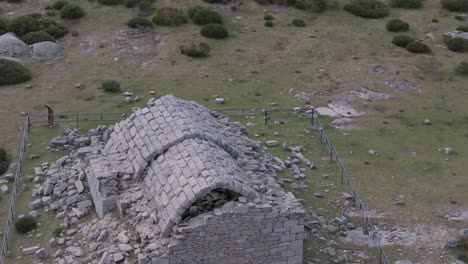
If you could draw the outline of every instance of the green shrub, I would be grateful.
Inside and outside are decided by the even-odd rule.
[[[187,23],[189,21],[188,20],[185,14],[182,10],[178,8],[168,7],[164,7],[162,8],[157,10],[155,15],[152,20],[154,24],[168,26],[175,26]]]
[[[0,59],[0,85],[15,84],[21,83],[27,81],[28,81],[32,78],[32,74],[27,68],[20,64],[16,62],[10,60],[4,59]]]
[[[464,75],[468,75],[468,62],[466,61],[462,61],[455,69],[455,71],[457,74]]]
[[[219,24],[210,24],[203,26],[201,30],[201,35],[202,35],[209,38],[219,39],[223,39],[227,38],[229,34],[228,33],[227,29],[223,26]]]
[[[466,263],[467,261],[468,263],[468,254],[466,253],[458,253],[456,257],[457,257],[457,259],[462,261]]]
[[[398,35],[393,38],[392,43],[397,46],[405,48],[408,44],[415,41],[415,39],[409,36],[405,35]]]
[[[138,7],[141,13],[145,16],[149,16],[154,13],[154,12],[156,9],[152,0],[143,0],[139,2]]]
[[[127,25],[131,28],[152,28],[153,26],[152,22],[149,19],[141,17],[137,17],[130,19],[127,23]]]
[[[56,237],[60,237],[62,232],[63,232],[63,228],[62,227],[59,227],[55,228],[52,232],[53,236]]]
[[[189,18],[192,19],[193,15],[198,11],[200,10],[207,9],[207,8],[200,6],[196,5],[198,6],[194,6],[188,9],[187,13]]]
[[[128,8],[132,8],[137,6],[140,2],[140,0],[126,0],[125,2],[125,6]]]
[[[0,147],[0,175],[4,174],[8,169],[10,161],[10,159],[6,152],[3,148]],[[1,76],[0,78],[1,80]]]
[[[118,5],[122,3],[124,1],[120,0],[98,0],[99,3],[103,5]]]
[[[18,232],[24,234],[29,232],[37,228],[37,221],[34,217],[30,216],[26,216],[22,218],[15,222],[15,228],[17,231]]]
[[[110,92],[120,92],[120,83],[114,80],[106,80],[102,82],[102,87],[105,91]]]
[[[406,48],[409,52],[416,53],[430,53],[430,48],[425,44],[421,42],[415,41],[414,41],[410,43],[406,46]]]
[[[272,21],[268,20],[267,22],[266,20],[264,25],[267,27],[274,27],[274,23]]]
[[[2,35],[6,33],[7,33],[7,25],[8,21],[5,19],[0,18],[0,35]]]
[[[402,20],[398,19],[396,19],[389,21],[386,25],[386,29],[391,32],[398,32],[407,31],[409,28],[409,24],[406,22]]]
[[[221,3],[224,1],[222,0],[202,0],[205,2],[213,4],[216,3]]]
[[[210,51],[210,46],[206,43],[202,42],[197,45],[195,44],[190,45],[192,46],[181,46],[180,51],[181,53],[186,55],[190,57],[197,57],[195,58],[203,57],[207,57]]]
[[[446,40],[445,41],[445,42],[449,50],[456,52],[463,52],[467,50],[468,48],[468,41],[462,38],[450,38]]]
[[[22,40],[27,44],[31,45],[39,42],[50,41],[55,41],[55,40],[51,35],[46,32],[42,31],[37,31],[33,32],[30,32],[26,34],[22,37]]]
[[[223,22],[222,17],[218,12],[204,8],[200,8],[195,11],[191,17],[191,18],[195,24],[199,25],[216,24],[222,24]]]
[[[85,15],[85,11],[84,10],[81,6],[73,4],[68,4],[64,6],[61,12],[61,17],[63,18],[74,19],[78,19],[84,16]]]
[[[63,25],[58,23],[53,20],[43,17],[39,14],[30,14],[28,15],[20,16],[13,19],[8,22],[7,27],[7,31],[15,33],[17,36],[21,37],[30,32],[40,31],[44,31],[48,33],[55,38],[59,38],[63,36],[68,33],[68,29]]]
[[[458,16],[454,16],[455,20],[461,21],[465,21],[465,17],[457,15]]]
[[[54,2],[52,6],[53,8],[57,10],[61,10],[64,6],[68,4],[68,1],[61,0],[57,0],[59,1]]]
[[[457,27],[456,30],[464,32],[468,32],[468,25],[461,25]]]
[[[391,6],[395,7],[406,8],[420,8],[422,5],[423,0],[391,0]]]
[[[328,1],[326,0],[313,0],[313,2],[317,10],[317,11],[322,12],[326,10],[328,6]],[[298,2],[297,0],[296,3]]]
[[[265,20],[269,21],[274,20],[274,16],[270,14],[268,14],[264,16],[264,20]]]
[[[439,20],[437,18],[433,18],[432,21],[434,23],[439,23]]]
[[[442,7],[450,11],[457,12],[467,12],[468,10],[468,1],[466,0],[441,0]]]
[[[355,15],[365,18],[379,18],[384,17],[389,15],[389,7],[385,4],[377,0],[352,0],[344,6],[345,10]]]
[[[73,30],[72,29],[71,34],[73,37],[78,37],[80,35],[78,31],[77,30]]]
[[[293,25],[297,27],[305,27],[305,23],[304,20],[300,19],[293,19],[291,23]]]
[[[12,3],[19,3],[23,1],[24,0],[8,0],[5,2]]]

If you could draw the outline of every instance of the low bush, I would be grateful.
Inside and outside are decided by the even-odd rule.
[[[423,2],[423,0],[391,0],[391,5],[392,7],[409,8],[419,8],[422,6]]]
[[[291,23],[293,25],[297,27],[304,27],[306,26],[304,20],[300,19],[293,19]]]
[[[464,75],[468,75],[468,62],[466,61],[462,61],[455,69],[455,71],[457,74]]]
[[[405,48],[408,44],[415,41],[415,39],[409,36],[405,35],[398,35],[393,38],[392,43],[397,46]]]
[[[207,9],[207,8],[200,6],[197,5],[197,6],[190,7],[187,12],[189,18],[192,19],[193,15],[198,11],[203,9]]]
[[[55,237],[60,237],[63,231],[63,228],[62,227],[58,227],[56,228],[52,231],[52,235]]]
[[[140,0],[126,0],[124,4],[127,8],[132,8],[137,6],[140,2]]]
[[[391,32],[398,32],[407,31],[409,28],[409,24],[406,22],[402,20],[398,19],[396,19],[389,21],[386,25],[386,29]]]
[[[274,27],[274,23],[272,21],[268,20],[267,22],[266,20],[264,25],[267,27]]]
[[[7,31],[7,25],[8,21],[6,19],[0,18],[0,35],[2,35],[6,33]]]
[[[17,36],[22,37],[26,34],[30,32],[40,31],[44,31],[48,33],[55,38],[59,38],[63,36],[68,33],[68,29],[65,26],[50,19],[42,17],[42,14],[31,14],[17,17],[9,21],[7,25],[7,31],[15,33]]]
[[[464,32],[468,32],[468,25],[461,25],[457,27],[456,30]]]
[[[0,175],[4,174],[8,169],[10,161],[9,157],[5,150],[4,149],[0,147]]]
[[[447,39],[445,42],[449,50],[456,52],[465,52],[468,48],[468,41],[462,38],[449,38],[451,39]]]
[[[22,218],[15,222],[15,228],[17,231],[18,232],[24,234],[29,232],[37,228],[37,221],[34,217],[30,216],[26,216]]]
[[[202,0],[205,2],[213,4],[218,3],[223,3],[223,0]]]
[[[68,1],[60,0],[56,1],[55,1],[52,6],[53,8],[57,10],[61,10],[64,6],[68,4]]]
[[[379,18],[384,17],[389,15],[389,7],[384,3],[377,0],[352,0],[344,6],[345,10],[355,15],[365,18]]]
[[[204,8],[200,8],[195,11],[191,17],[192,21],[196,24],[198,25],[217,24],[222,24],[223,22],[222,17],[218,12],[208,9]]]
[[[462,261],[466,263],[467,261],[468,263],[468,253],[458,253],[456,257],[457,257],[457,259]]]
[[[149,19],[141,17],[137,17],[130,19],[127,23],[127,25],[131,28],[152,28],[153,26],[153,24]]]
[[[102,87],[105,91],[110,92],[120,92],[120,83],[114,80],[106,80],[102,82]]]
[[[37,31],[33,32],[30,32],[26,34],[22,37],[22,40],[27,44],[31,45],[39,42],[50,41],[55,41],[55,40],[51,35],[46,32],[42,31]]]
[[[68,4],[64,6],[61,12],[61,17],[63,18],[74,19],[78,19],[84,16],[85,16],[85,12],[83,8],[81,6],[74,4]]]
[[[210,51],[210,46],[206,43],[203,42],[198,44],[193,44],[189,46],[181,46],[180,51],[181,53],[186,55],[186,56],[198,58],[203,57],[207,57]]]
[[[149,15],[153,14],[156,9],[154,5],[154,1],[150,0],[143,0],[139,2],[138,7],[142,15],[147,16],[151,16]]]
[[[124,1],[120,0],[98,0],[99,3],[103,5],[118,5],[122,3]]]
[[[8,0],[5,2],[12,3],[19,3],[23,1],[24,0]]]
[[[28,81],[32,78],[32,73],[25,67],[19,63],[10,60],[4,59],[0,59],[0,85],[16,84]]]
[[[460,21],[465,21],[465,17],[464,16],[460,16],[458,15],[453,17],[455,18],[453,19]]]
[[[409,43],[406,47],[407,50],[412,53],[420,53],[424,54],[426,53],[430,53],[430,48],[425,44],[421,42],[416,41],[412,41],[414,42]]]
[[[274,20],[274,16],[270,14],[268,14],[264,16],[264,20],[265,20],[269,21]]]
[[[175,26],[187,23],[189,21],[188,20],[185,14],[181,9],[172,7],[164,7],[162,8],[157,10],[155,15],[152,20],[154,24],[166,26]]]
[[[223,26],[219,24],[209,24],[204,26],[203,26],[200,32],[201,34],[202,35],[209,38],[219,39],[223,39],[227,38],[229,34],[226,28]]]
[[[439,23],[439,20],[437,18],[433,18],[432,21],[432,23]]]
[[[467,12],[468,10],[468,1],[466,0],[441,0],[442,7],[450,11],[457,12]]]

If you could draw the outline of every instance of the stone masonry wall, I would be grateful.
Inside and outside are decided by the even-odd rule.
[[[179,227],[175,230],[180,238],[177,244],[169,246],[169,253],[153,260],[152,264],[183,264],[187,263],[198,264],[301,264],[303,259],[304,215],[302,211],[295,211],[280,212],[268,205],[261,206],[249,205],[244,204],[238,207],[215,209],[214,214],[206,216],[203,220],[193,220],[185,227]],[[196,225],[192,221],[199,221]]]

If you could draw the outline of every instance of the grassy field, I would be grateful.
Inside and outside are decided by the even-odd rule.
[[[386,220],[393,225],[419,229],[434,223],[452,230],[464,224],[447,222],[442,216],[452,209],[468,209],[468,188],[465,158],[468,145],[468,108],[466,104],[468,79],[453,74],[453,68],[463,60],[468,60],[466,55],[448,51],[442,41],[442,34],[463,23],[454,19],[455,13],[443,12],[437,0],[426,0],[424,8],[415,10],[393,9],[389,18],[374,20],[361,19],[337,8],[321,14],[274,6],[261,6],[247,0],[236,13],[220,8],[231,35],[227,40],[206,40],[212,48],[210,57],[203,59],[191,59],[179,54],[179,45],[201,39],[198,26],[190,24],[174,28],[158,27],[137,38],[116,34],[136,12],[122,7],[105,7],[86,1],[74,0],[85,7],[88,15],[77,22],[64,21],[70,28],[80,31],[80,37],[65,36],[67,47],[63,58],[44,61],[25,59],[35,75],[30,89],[22,85],[1,87],[0,98],[6,98],[0,105],[2,123],[0,144],[15,152],[20,127],[18,112],[43,112],[43,104],[49,104],[58,112],[115,111],[129,111],[130,106],[140,106],[151,97],[149,91],[155,91],[157,96],[169,94],[197,101],[210,108],[216,108],[212,98],[221,97],[228,99],[224,107],[261,107],[274,103],[283,109],[303,105],[294,95],[302,92],[312,94],[310,101],[315,106],[325,106],[332,100],[339,98],[349,99],[352,106],[367,114],[353,119],[354,130],[342,131],[326,127],[367,205],[385,214]],[[392,45],[391,40],[395,34],[385,31],[385,23],[392,18],[402,18],[410,23],[410,34],[428,44],[433,52],[428,55],[415,55]],[[121,81],[125,90],[131,91],[142,98],[142,102],[129,105],[123,102],[123,95],[105,93],[98,88],[103,79],[115,79]],[[310,144],[311,154],[315,160],[320,160],[323,147],[296,135],[302,133],[302,126],[288,125],[281,128],[285,138],[299,145]],[[45,1],[16,5],[0,4],[5,13],[13,10],[17,15],[35,11],[50,3]],[[387,100],[365,100],[350,96],[361,87],[389,94],[391,98]],[[407,81],[413,83],[419,90],[399,92],[389,87],[385,82],[401,83]],[[252,131],[270,139],[276,127],[264,127],[259,124]],[[275,15],[275,28],[264,27],[263,17],[266,13]],[[438,239],[431,250],[442,254],[446,236]],[[308,27],[298,28],[288,25],[293,18],[303,18]],[[400,195],[405,197],[406,207],[393,206],[393,199]],[[452,146],[458,154],[447,156],[437,149]],[[167,1],[156,5],[170,4],[188,7],[184,1]],[[318,202],[305,194],[304,201],[312,206]],[[48,132],[41,133],[41,144],[53,135]],[[405,252],[410,256],[411,250],[401,249],[393,251],[395,256]],[[436,263],[432,257],[421,253],[421,257],[427,257],[425,263]],[[425,118],[431,119],[432,126],[422,124]],[[45,150],[33,149],[46,159]],[[368,155],[370,149],[377,150],[378,156]],[[85,84],[83,89],[73,88],[76,83]],[[432,23],[432,18],[437,18],[440,23]],[[192,3],[203,4],[200,0]]]

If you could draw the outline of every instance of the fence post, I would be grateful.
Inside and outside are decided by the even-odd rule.
[[[268,123],[268,111],[269,110],[265,109],[264,114],[264,124],[267,125]]]
[[[80,114],[76,113],[76,128],[79,128],[79,115]]]
[[[30,131],[30,117],[28,113],[26,120],[26,125],[27,129],[26,127],[27,130],[26,130],[28,134]]]

